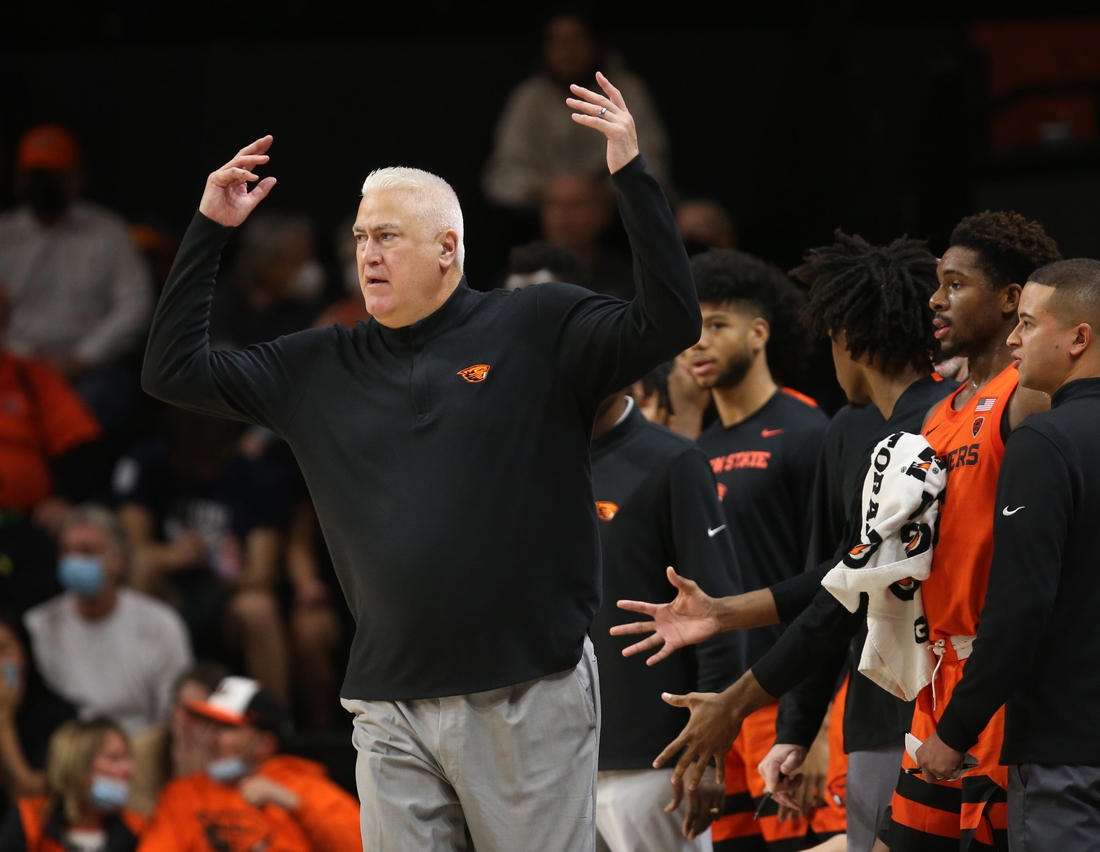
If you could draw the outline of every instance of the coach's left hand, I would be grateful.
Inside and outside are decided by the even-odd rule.
[[[578,85],[571,85],[570,89],[576,97],[566,99],[567,106],[576,111],[572,117],[575,122],[600,131],[607,137],[607,164],[612,175],[633,160],[640,153],[634,121],[619,90],[601,73],[597,72],[596,79],[605,94],[600,94]]]
[[[915,757],[922,770],[922,778],[930,783],[938,781],[953,780],[961,776],[964,766],[964,753],[947,746],[934,731],[917,750]]]

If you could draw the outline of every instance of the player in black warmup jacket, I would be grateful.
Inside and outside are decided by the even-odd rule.
[[[1019,324],[1007,340],[1020,373],[1020,386],[1051,395],[1051,411],[1028,416],[1007,440],[998,480],[993,553],[988,589],[972,654],[933,735],[917,753],[922,771],[932,777],[951,776],[1001,705],[1005,704],[1005,730],[1000,762],[1009,766],[1008,829],[1011,848],[1045,850],[1095,849],[1100,835],[1100,706],[1100,634],[1095,627],[1100,605],[1100,585],[1097,581],[1096,528],[1100,513],[1100,346],[1100,261],[1076,259],[1053,263],[1032,274],[1020,297]]]
[[[672,666],[655,669],[622,657],[617,643],[609,635],[609,626],[623,619],[616,600],[668,594],[667,567],[692,578],[703,588],[738,593],[742,585],[732,542],[715,491],[715,480],[705,457],[693,442],[645,419],[635,402],[622,391],[608,399],[597,416],[592,445],[592,473],[603,559],[603,603],[592,625],[593,643],[599,659],[602,709],[596,826],[612,852],[701,852],[709,847],[709,837],[702,836],[722,807],[723,791],[710,770],[706,784],[687,796],[685,806],[663,811],[670,798],[670,771],[652,769],[652,756],[686,723],[686,713],[663,702],[659,695],[679,684],[688,690],[724,688],[746,670],[743,636],[728,633],[695,647],[696,654],[679,655]]]

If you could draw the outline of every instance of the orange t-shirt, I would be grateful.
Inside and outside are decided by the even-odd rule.
[[[79,444],[100,437],[100,426],[87,406],[64,377],[42,362],[22,359],[0,351],[0,510],[28,510],[52,493],[53,481],[48,461],[58,458]]]
[[[985,385],[958,411],[951,406],[961,389],[943,401],[921,431],[948,468],[947,487],[939,517],[939,531],[929,578],[922,585],[923,602],[932,642],[953,635],[976,635],[987,588],[993,550],[993,527],[998,476],[1004,448],[1001,432],[1001,423],[1019,379],[1018,371],[1010,365]]]
[[[65,846],[57,838],[47,835],[46,830],[50,820],[49,800],[45,797],[20,799],[17,804],[24,836],[26,852],[65,852]],[[118,816],[127,831],[134,837],[140,837],[146,823],[145,817],[127,809],[123,809]]]
[[[201,772],[169,782],[160,796],[155,814],[138,847],[139,852],[251,852],[261,849],[265,852],[361,852],[359,808],[355,799],[327,778],[324,768],[319,764],[296,757],[281,755],[268,760],[258,769],[258,773],[284,786],[299,797],[300,805],[293,814],[273,804],[257,808],[246,802],[236,787],[219,784]]]

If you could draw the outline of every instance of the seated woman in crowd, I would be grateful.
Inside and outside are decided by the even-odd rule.
[[[40,797],[24,798],[10,809],[0,829],[0,852],[133,852],[144,825],[144,818],[126,808],[133,771],[129,743],[122,729],[109,720],[98,719],[86,722],[71,720],[58,729],[50,741],[46,775],[47,795]]]

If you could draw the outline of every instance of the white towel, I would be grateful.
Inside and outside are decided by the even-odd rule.
[[[868,636],[858,670],[893,694],[910,702],[932,678],[936,660],[928,644],[927,624],[923,612],[920,584],[929,576],[940,500],[946,483],[947,470],[923,436],[899,431],[880,442],[874,449],[872,463],[864,483],[862,501],[864,528],[861,540],[821,582],[851,613],[858,610],[861,593],[868,593]]]

